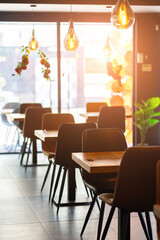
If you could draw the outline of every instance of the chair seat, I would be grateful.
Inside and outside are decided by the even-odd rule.
[[[53,152],[47,151],[42,149],[42,152],[49,158],[54,158],[55,154],[55,152]]]
[[[104,193],[100,195],[99,194],[99,199],[111,206],[112,206],[113,200],[113,198],[114,194],[112,193]]]
[[[160,204],[155,204],[154,207],[154,213],[157,219],[160,220]]]
[[[89,187],[91,189],[98,195],[107,191],[113,193],[114,191],[116,181],[117,177],[117,175],[116,173],[110,174],[112,173],[104,174],[90,174],[86,173],[87,175],[86,177],[87,181],[85,181],[85,174],[83,171],[83,179],[87,187]]]

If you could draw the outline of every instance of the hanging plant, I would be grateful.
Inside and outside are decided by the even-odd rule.
[[[51,79],[49,75],[51,71],[50,69],[50,65],[48,61],[48,59],[45,54],[46,53],[43,53],[40,49],[38,53],[39,54],[41,59],[40,62],[44,67],[42,69],[43,77],[50,81],[51,81]]]
[[[29,60],[30,48],[27,46],[22,46],[22,51],[24,54],[22,56],[22,61],[20,62],[18,62],[16,69],[15,67],[15,72],[19,75],[21,75],[22,71],[22,70],[26,70],[27,68],[28,63],[29,65]],[[45,80],[52,81],[54,80],[51,80],[50,74],[51,72],[50,68],[50,64],[47,57],[46,58],[46,54],[44,53],[40,50],[39,49],[38,54],[39,54],[41,59],[40,62],[43,66],[42,69],[43,77],[47,79]]]

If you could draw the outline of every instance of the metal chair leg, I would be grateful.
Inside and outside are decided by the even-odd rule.
[[[87,188],[83,180],[82,173],[81,169],[79,167],[79,169],[82,179],[86,192],[88,197],[89,197],[89,193]]]
[[[101,239],[100,238],[102,228],[103,220],[104,212],[105,208],[105,204],[102,200],[101,206],[99,220],[98,227],[97,236],[97,240]]]
[[[109,214],[105,227],[103,232],[101,240],[105,240],[105,238],[107,234],[111,221],[115,210],[115,207],[112,207]]]
[[[60,166],[59,169],[57,176],[57,178],[55,184],[54,190],[52,198],[52,201],[53,203],[54,199],[57,188],[59,180],[61,174],[62,166]]]
[[[25,172],[27,169],[27,168],[29,157],[30,151],[32,140],[30,140],[29,147],[27,155],[26,163],[25,168]]]
[[[52,163],[50,159],[49,161],[49,164],[47,170],[42,184],[41,191],[42,192],[47,179],[50,169]]]
[[[81,231],[80,236],[82,236],[87,224],[91,214],[94,206],[95,204],[96,198],[97,200],[97,195],[94,195],[94,196],[91,203],[88,211],[86,217]]]
[[[54,179],[56,168],[56,164],[53,163],[53,168],[51,180],[50,185],[49,199],[50,201],[51,198],[52,191]]]
[[[146,219],[147,223],[148,231],[150,239],[151,240],[153,240],[153,237],[151,224],[149,212],[145,212]]]
[[[138,215],[140,219],[141,224],[145,234],[147,240],[151,240],[150,239],[146,226],[144,219],[141,212],[138,212]]]
[[[62,181],[60,190],[58,203],[57,210],[57,215],[59,210],[60,205],[63,192],[65,180],[66,176],[67,170],[65,167],[64,170]]]

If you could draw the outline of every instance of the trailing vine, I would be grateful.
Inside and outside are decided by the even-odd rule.
[[[16,69],[15,67],[15,72],[19,75],[21,75],[22,71],[22,70],[26,70],[27,68],[28,63],[29,65],[29,60],[30,48],[27,46],[22,46],[22,51],[24,54],[22,56],[22,60],[19,62],[18,63]],[[46,58],[46,54],[39,49],[38,53],[41,59],[40,62],[43,66],[42,69],[43,77],[47,79],[45,80],[52,81],[54,80],[51,80],[50,74],[51,72],[50,68],[50,64],[47,57]]]

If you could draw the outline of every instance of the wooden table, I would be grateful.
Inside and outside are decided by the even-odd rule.
[[[24,121],[25,119],[25,114],[19,113],[8,113],[7,116],[8,120],[13,122],[14,121]]]
[[[118,172],[120,165],[121,160],[124,152],[122,151],[115,151],[113,152],[91,152],[87,153],[83,152],[75,153],[72,154],[72,159],[77,163],[84,169],[90,173],[103,173],[114,172]]]
[[[88,153],[82,152],[76,153],[72,153],[72,159],[77,163],[84,169],[88,172],[91,173],[103,173],[114,172],[118,172],[124,152],[123,151],[120,151],[116,152],[92,152]],[[124,240],[123,238],[123,234],[122,230],[124,225],[126,224],[126,219],[124,218],[123,211],[119,210],[118,211],[118,240]],[[130,220],[128,223],[127,240],[130,240]]]
[[[80,113],[80,116],[85,118],[87,121],[88,117],[97,117],[98,119],[99,113],[100,112],[87,112],[85,113]],[[130,118],[133,116],[131,115],[126,115],[126,118]]]
[[[1,114],[6,114],[4,115],[12,113],[14,110],[15,109],[9,109],[5,108],[1,110]]]
[[[50,131],[52,130],[46,130],[48,131],[44,130],[35,130],[34,133],[36,137],[40,139],[40,140],[46,142],[54,140],[52,139],[55,138],[53,139],[57,138],[58,134],[58,130]]]

